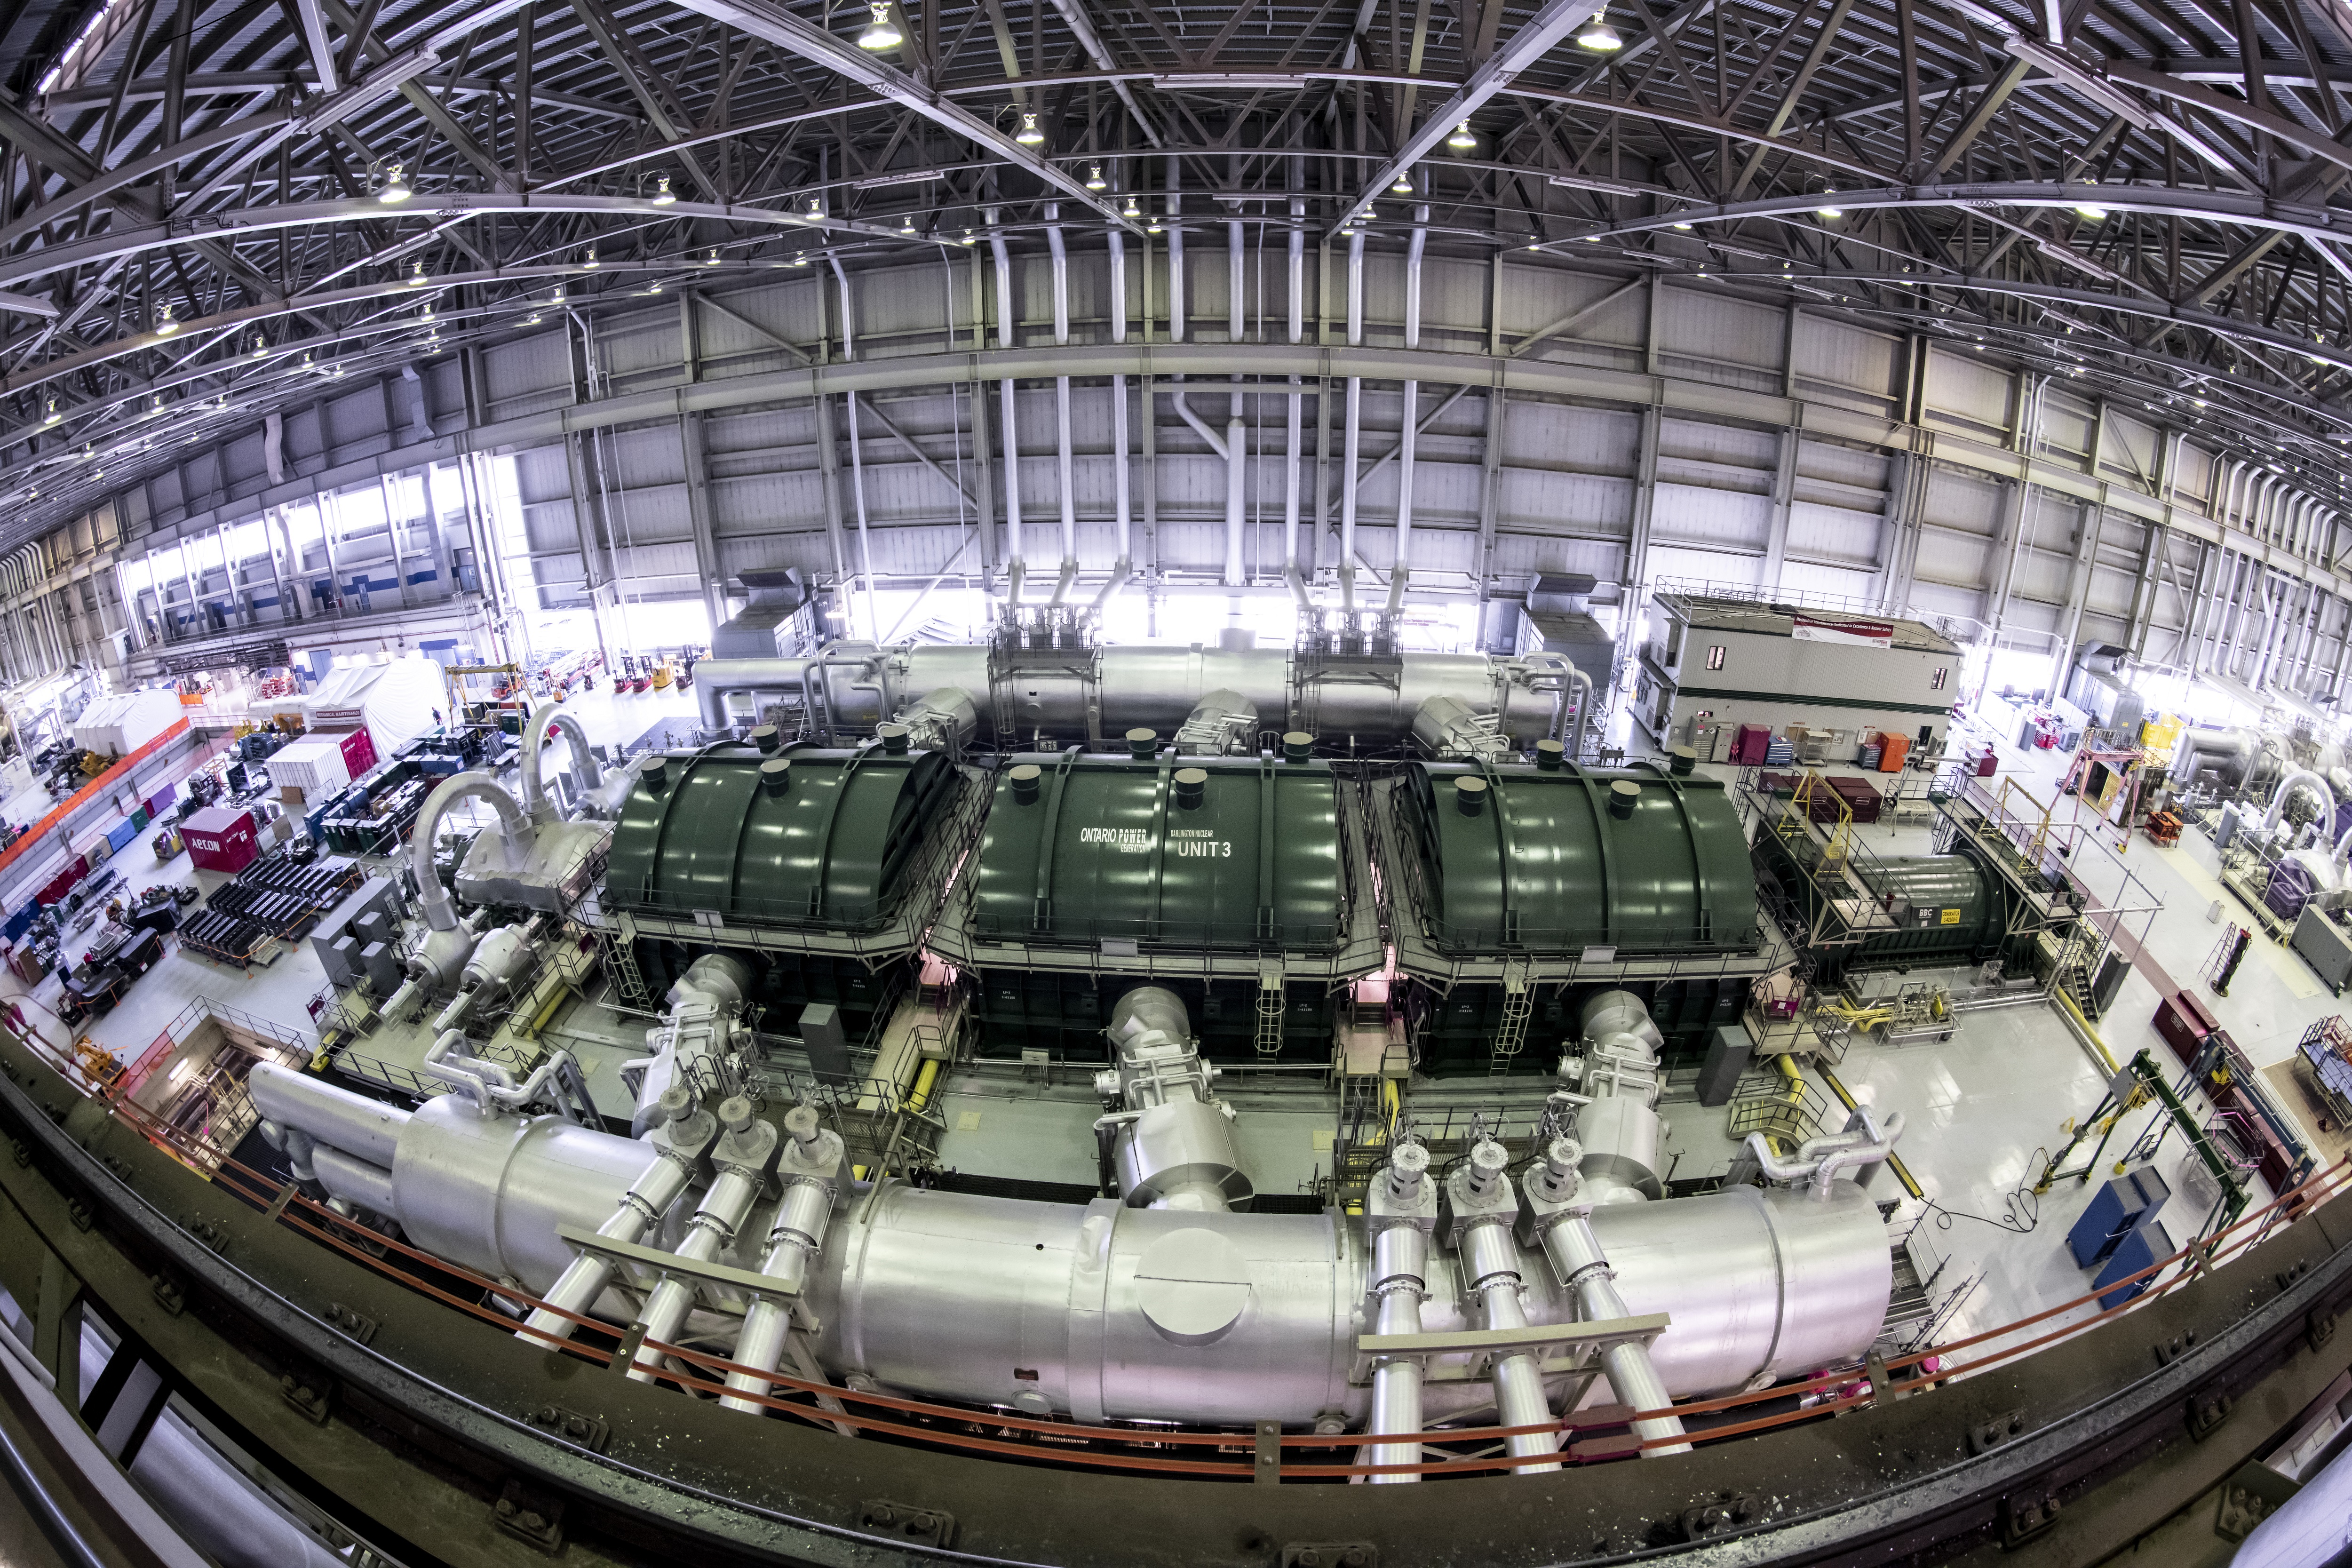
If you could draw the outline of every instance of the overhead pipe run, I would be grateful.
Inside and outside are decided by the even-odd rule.
[[[1000,419],[1005,505],[1005,542],[1008,604],[1019,605],[1026,571],[1020,490],[1018,426],[1014,380],[1009,377],[1000,380]],[[989,241],[994,262],[999,348],[1014,348],[1017,331],[1011,267],[1006,245],[1000,227],[1000,208],[990,207],[983,216],[992,231]]]
[[[1350,376],[1346,383],[1343,446],[1341,457],[1342,489],[1339,571],[1343,611],[1352,615],[1356,608],[1354,588],[1355,539],[1360,488],[1359,459],[1360,446],[1361,378]],[[1363,331],[1363,236],[1360,229],[1349,236],[1347,267],[1347,341],[1351,348],[1361,345]]]
[[[1312,612],[1314,605],[1304,584],[1299,550],[1304,454],[1302,450],[1302,381],[1292,374],[1286,398],[1286,452],[1284,523],[1284,577],[1300,611]],[[1294,195],[1289,202],[1290,223],[1287,237],[1287,342],[1295,346],[1303,341],[1305,201]],[[1300,160],[1291,159],[1293,184],[1298,179]]]
[[[1091,609],[1098,616],[1132,576],[1130,441],[1127,376],[1115,374],[1110,379],[1112,437],[1112,469],[1117,557],[1109,578],[1092,602]],[[1112,342],[1123,345],[1129,331],[1126,295],[1127,271],[1124,233],[1115,228],[1108,234],[1109,294]]]
[[[1419,381],[1409,379],[1402,383],[1398,489],[1395,515],[1393,563],[1390,573],[1387,614],[1393,618],[1401,613],[1410,570],[1410,551],[1413,514]],[[1419,349],[1423,290],[1423,264],[1429,207],[1418,205],[1414,210],[1414,226],[1408,247],[1405,279],[1404,336],[1408,352]]]
[[[1057,606],[1065,603],[1077,574],[1077,555],[1069,375],[1055,377],[1058,483],[1062,548],[1058,582],[1049,604]],[[1051,260],[1055,342],[1066,347],[1069,340],[1068,263],[1057,203],[1045,205]]]

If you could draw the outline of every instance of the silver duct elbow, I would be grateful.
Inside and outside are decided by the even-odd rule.
[[[578,791],[583,796],[602,784],[602,771],[578,718],[551,702],[541,705],[528,719],[520,762],[521,808],[534,824],[552,820],[558,813],[544,786],[542,756],[551,727],[562,731],[571,750]]]
[[[1109,1109],[1095,1124],[1097,1137],[1107,1152],[1124,1202],[1130,1206],[1214,1213],[1246,1207],[1255,1194],[1233,1129],[1234,1110],[1211,1091],[1217,1069],[1199,1056],[1182,1000],[1166,988],[1142,985],[1125,993],[1115,1005],[1108,1035],[1117,1054],[1118,1066],[1098,1075],[1095,1086]]]
[[[1222,689],[1202,694],[1176,732],[1172,741],[1178,753],[1187,755],[1247,754],[1255,751],[1259,720],[1258,705],[1238,692]]]
[[[454,897],[441,886],[432,863],[440,819],[458,800],[476,799],[488,803],[497,812],[500,839],[509,866],[521,860],[536,836],[533,825],[513,798],[488,773],[476,771],[456,774],[438,786],[425,801],[412,832],[411,868],[420,892],[420,902],[426,923],[434,931],[454,931],[459,926]]]

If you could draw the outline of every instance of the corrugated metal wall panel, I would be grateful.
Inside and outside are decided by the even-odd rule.
[[[1651,534],[1654,547],[1663,543],[1700,546],[1747,546],[1759,552],[1764,548],[1770,513],[1769,496],[1739,494],[1720,489],[1695,488],[1662,482],[1656,488],[1652,502]]]
[[[1830,563],[1876,572],[1880,567],[1885,525],[1882,518],[1870,512],[1799,500],[1791,505],[1787,550],[1791,561],[1801,558],[1818,564]]]
[[[1900,392],[1904,343],[1899,338],[1809,314],[1801,314],[1795,332],[1795,368],[1799,378],[1825,385],[1861,391],[1885,399]]]
[[[1622,288],[1624,279],[1526,268],[1506,269],[1502,295],[1502,322],[1507,340],[1517,340],[1591,306]],[[1636,287],[1574,326],[1570,337],[1550,340],[1530,353],[1542,353],[1573,341],[1628,347],[1640,344],[1646,331],[1648,303],[1644,290]]]
[[[2103,471],[2144,492],[2152,493],[2162,447],[2162,436],[2152,424],[2110,408],[2105,423],[2104,447],[2101,456]]]
[[[1727,364],[1777,371],[1781,365],[1786,322],[1783,310],[1758,304],[1709,289],[1669,286],[1660,309],[1663,353]]]
[[[1927,419],[1998,438],[2008,427],[2012,390],[2011,372],[1971,353],[1957,353],[1937,346],[1930,350],[1927,372],[1926,401]]]

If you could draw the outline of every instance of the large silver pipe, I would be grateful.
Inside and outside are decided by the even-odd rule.
[[[1240,377],[1236,374],[1230,397],[1226,436],[1226,491],[1223,582],[1225,586],[1238,588],[1245,584],[1246,475],[1247,444],[1244,424],[1244,396]],[[1229,342],[1239,344],[1246,336],[1244,226],[1238,219],[1228,220]],[[1239,600],[1233,601],[1234,618],[1238,620]]]
[[[688,1108],[688,1094],[680,1088],[665,1092],[660,1124],[647,1148],[652,1156],[596,1233],[606,1239],[636,1245],[658,1224],[693,1180],[699,1162],[719,1132],[716,1120],[707,1110]],[[576,1326],[564,1313],[585,1314],[604,1296],[616,1266],[600,1254],[582,1253],[541,1296],[545,1304],[528,1318],[525,1337],[568,1339]]]
[[[864,1374],[889,1391],[986,1405],[1044,1406],[1080,1417],[1308,1425],[1335,1411],[1362,1421],[1370,1394],[1348,1381],[1372,1260],[1361,1221],[1329,1213],[1302,1215],[1134,1207],[1106,1198],[1084,1206],[924,1191],[892,1181],[863,1199],[858,1222],[834,1234],[808,1276],[803,1300],[824,1330],[814,1353],[833,1375]],[[1677,1398],[1733,1392],[1760,1375],[1792,1376],[1861,1353],[1881,1330],[1892,1271],[1885,1229],[1867,1194],[1839,1181],[1826,1198],[1744,1186],[1695,1198],[1602,1206],[1591,1222],[1630,1313],[1666,1312],[1673,1326],[1651,1347],[1657,1375]],[[648,1163],[645,1143],[544,1117],[483,1116],[446,1096],[425,1103],[401,1126],[391,1170],[398,1219],[414,1245],[459,1265],[543,1293],[576,1261],[556,1227],[603,1226]],[[1514,1251],[1507,1227],[1490,1228],[1469,1266],[1433,1254],[1423,1321],[1433,1331],[1470,1327],[1488,1308],[1474,1288],[1496,1271],[1518,1274],[1535,1321],[1569,1321],[1574,1304],[1542,1268]],[[276,1102],[287,1122],[320,1139],[342,1125],[331,1097],[297,1092]],[[1039,1302],[1070,1308],[1042,1331]]]
[[[1169,244],[1169,316],[1171,342],[1183,342],[1186,322],[1186,295],[1184,273],[1184,242],[1181,220],[1181,162],[1171,154],[1165,162],[1165,197],[1166,226]]]
[[[1093,603],[1098,613],[1132,574],[1130,441],[1127,376],[1114,374],[1110,382],[1113,458],[1112,468],[1117,555],[1110,578]],[[1127,271],[1124,234],[1115,226],[1108,237],[1112,342],[1124,344],[1128,334],[1126,288]]]
[[[433,862],[440,818],[459,801],[472,798],[490,805],[498,816],[500,839],[511,866],[534,840],[535,829],[515,800],[487,773],[472,771],[449,777],[428,796],[411,832],[411,869],[420,891],[420,910],[432,931],[455,931],[459,925],[454,899],[441,884]]]
[[[675,1255],[683,1260],[710,1262],[731,1247],[754,1201],[761,1195],[778,1154],[778,1135],[773,1125],[755,1118],[750,1101],[739,1096],[721,1103],[716,1114],[724,1130],[709,1155],[715,1173]],[[696,1300],[697,1286],[675,1275],[667,1275],[649,1292],[636,1317],[647,1342],[672,1342]],[[641,1346],[627,1374],[633,1381],[654,1382],[666,1353],[650,1343]]]
[[[1517,1204],[1506,1169],[1509,1157],[1500,1144],[1481,1138],[1448,1183],[1448,1195],[1455,1219],[1454,1242],[1460,1257],[1463,1281],[1478,1299],[1482,1328],[1507,1331],[1529,1326],[1521,1294],[1520,1252],[1512,1236]],[[1549,1426],[1554,1419],[1544,1381],[1532,1353],[1520,1352],[1495,1355],[1488,1370],[1501,1426]],[[1559,1451],[1559,1432],[1555,1429],[1518,1433],[1506,1439],[1507,1452],[1516,1459],[1541,1459]],[[1559,1468],[1556,1459],[1516,1467],[1515,1473],[1545,1473]]]
[[[1435,1184],[1427,1175],[1429,1154],[1422,1143],[1399,1141],[1392,1147],[1388,1165],[1372,1184],[1366,1200],[1367,1225],[1372,1246],[1371,1292],[1377,1303],[1375,1331],[1381,1335],[1418,1334],[1423,1329],[1422,1306],[1427,1298],[1431,1241],[1439,1210]],[[1374,1465],[1420,1464],[1424,1415],[1422,1363],[1415,1357],[1383,1357],[1375,1362],[1368,1433],[1376,1437],[1412,1434],[1408,1442],[1370,1445],[1368,1458]],[[1368,1477],[1370,1484],[1412,1483],[1421,1480],[1417,1472]]]
[[[1112,645],[1101,649],[1098,687],[1091,690],[1080,682],[1024,681],[1016,732],[1000,737],[992,729],[993,702],[980,702],[987,744],[1023,742],[1037,728],[1081,739],[1087,733],[1088,700],[1097,698],[1105,733],[1138,726],[1172,732],[1204,694],[1222,689],[1239,692],[1267,714],[1290,711],[1294,675],[1289,650]],[[1419,706],[1433,696],[1454,696],[1475,714],[1495,714],[1498,690],[1505,703],[1503,730],[1517,735],[1548,735],[1558,719],[1557,670],[1549,663],[1409,652],[1402,655],[1401,685],[1328,684],[1319,697],[1322,731],[1369,744],[1396,744],[1411,734]],[[979,698],[992,689],[984,645],[913,645],[858,656],[880,660],[892,689],[910,692],[956,687]],[[796,694],[814,660],[797,658],[704,660],[695,670],[703,722],[715,729],[730,722],[729,698],[742,693]],[[887,719],[872,691],[862,687],[834,694],[836,725],[845,731],[866,730]]]
[[[759,1295],[748,1304],[731,1360],[755,1371],[730,1373],[727,1380],[730,1394],[720,1400],[725,1407],[751,1414],[761,1412],[758,1399],[770,1394],[791,1333],[792,1304],[804,1290],[811,1260],[821,1251],[827,1233],[845,1152],[839,1134],[821,1129],[814,1110],[802,1104],[785,1113],[778,1176],[785,1183],[759,1271],[776,1281],[775,1293]]]
[[[1558,1275],[1574,1294],[1580,1317],[1589,1322],[1621,1320],[1632,1315],[1615,1286],[1615,1278],[1585,1213],[1572,1213],[1544,1233],[1544,1247]],[[1616,1401],[1634,1412],[1667,1410],[1672,1396],[1651,1360],[1647,1347],[1636,1342],[1612,1345],[1602,1352],[1602,1366]],[[1645,1458],[1691,1451],[1689,1445],[1662,1441],[1685,1436],[1680,1417],[1668,1414],[1633,1421],[1636,1438],[1659,1445],[1640,1450]]]
[[[1304,584],[1298,545],[1305,455],[1301,451],[1303,399],[1300,377],[1291,375],[1286,406],[1284,542],[1285,578],[1300,610],[1313,608]],[[1296,345],[1303,341],[1305,201],[1294,195],[1289,204],[1290,222],[1287,236],[1287,342]],[[1293,183],[1298,178],[1299,159],[1292,159]]]
[[[388,1169],[394,1164],[399,1139],[413,1113],[335,1087],[311,1076],[267,1061],[255,1064],[247,1079],[247,1094],[264,1118],[283,1126],[295,1127],[364,1163]]]

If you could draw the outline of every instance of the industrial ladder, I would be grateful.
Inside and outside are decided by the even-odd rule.
[[[1284,971],[1278,963],[1261,963],[1259,973],[1260,984],[1256,994],[1255,1047],[1260,1058],[1272,1058],[1279,1054],[1283,1046],[1284,991]]]
[[[650,1008],[651,1003],[641,973],[635,960],[633,942],[612,929],[600,927],[597,932],[603,961],[623,1002],[633,1007]]]
[[[1505,1075],[1525,1045],[1533,1005],[1533,993],[1528,982],[1528,965],[1524,960],[1507,960],[1504,968],[1503,984],[1505,994],[1502,1016],[1494,1039],[1490,1059],[1490,1076]]]

